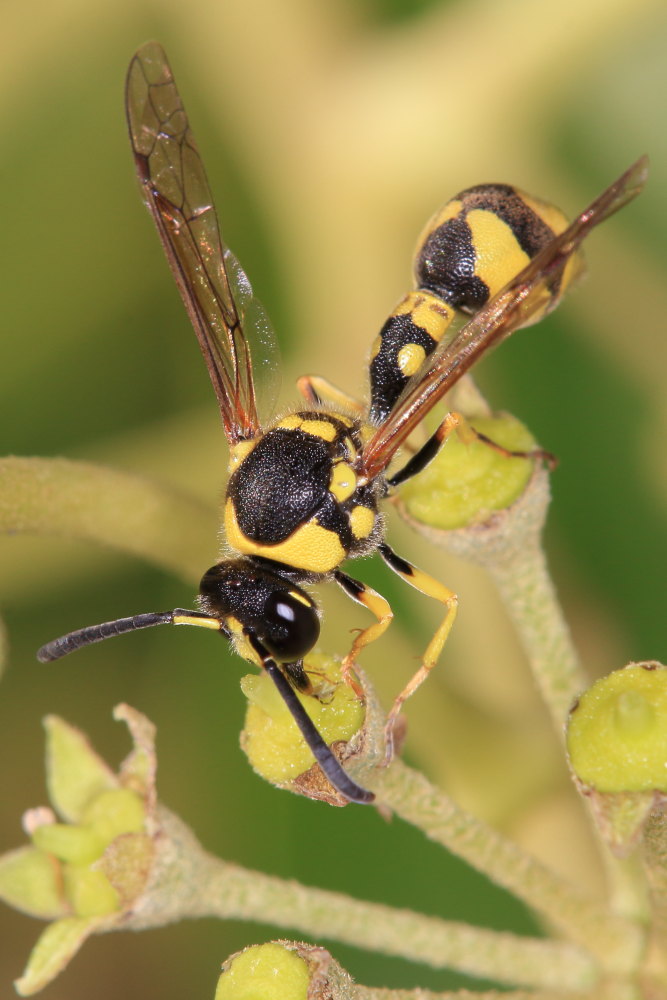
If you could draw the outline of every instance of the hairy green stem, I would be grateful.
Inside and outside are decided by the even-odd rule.
[[[647,963],[649,974],[661,983],[662,992],[667,991],[667,817],[665,813],[664,805],[660,804],[650,815],[642,838],[642,858],[645,868],[649,887],[652,916],[649,952]]]
[[[8,457],[0,459],[0,532],[11,534],[20,533],[77,538],[120,549],[173,572],[189,581],[200,579],[202,568],[214,560],[218,523],[215,510],[171,488],[134,475],[87,463],[58,459]]]
[[[463,810],[448,796],[436,788],[421,774],[396,760],[373,786],[383,804],[486,875],[497,884],[506,888],[543,916],[571,940],[599,958],[608,970],[627,971],[635,966],[642,941],[640,930],[635,923],[616,916],[526,853],[513,842]]]
[[[542,543],[542,534],[550,498],[548,472],[538,467],[521,497],[511,507],[492,515],[481,524],[450,532],[436,531],[411,522],[419,530],[437,544],[484,567],[493,579],[521,642],[558,734],[562,740],[568,712],[576,698],[589,683],[581,667],[548,570]]]
[[[538,540],[533,543],[517,548],[505,559],[489,562],[486,567],[495,582],[505,606],[518,634],[543,698],[551,714],[556,732],[563,738],[565,721],[572,704],[588,683],[582,670],[549,573],[544,552]]]
[[[384,905],[356,900],[340,893],[313,888],[230,864],[205,853],[192,835],[174,815],[162,809],[160,820],[167,837],[162,840],[163,855],[157,866],[155,882],[124,925],[134,928],[162,925],[172,920],[207,916],[258,921],[296,930],[315,940],[328,939],[411,959],[438,968],[451,968],[470,975],[533,988],[585,990],[596,981],[596,964],[576,947],[567,944],[482,929]]]

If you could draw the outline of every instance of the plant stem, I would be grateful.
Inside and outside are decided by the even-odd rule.
[[[214,557],[218,520],[214,509],[170,487],[155,483],[146,478],[87,463],[56,459],[24,458],[0,458],[0,532],[60,536],[86,540],[120,549],[164,568],[191,582],[199,578],[201,571]]]
[[[640,929],[635,923],[613,914],[526,853],[513,842],[463,810],[447,795],[431,785],[423,775],[396,759],[374,786],[380,801],[435,840],[485,874],[497,884],[506,888],[543,916],[571,940],[599,958],[608,970],[627,971],[635,967],[642,940]]]
[[[161,808],[163,858],[157,863],[155,881],[123,926],[135,929],[163,925],[171,920],[209,916],[257,921],[301,932],[316,940],[327,939],[410,959],[439,968],[449,968],[471,975],[526,987],[583,991],[595,983],[597,976],[595,962],[573,945],[472,927],[465,924],[351,898],[339,893],[310,887],[236,866],[207,854],[178,818]]]

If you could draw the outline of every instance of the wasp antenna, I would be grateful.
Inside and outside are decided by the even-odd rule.
[[[276,663],[268,657],[263,657],[263,665],[284,700],[305,740],[321,769],[331,784],[349,801],[364,804],[372,803],[375,799],[375,794],[358,785],[350,778],[320,734],[288,681]]]
[[[136,630],[151,627],[156,625],[173,623],[177,610],[168,612],[146,613],[107,622],[73,631],[46,644],[37,651],[37,659],[42,662],[50,662],[60,658],[84,646],[105,640],[112,637]]]

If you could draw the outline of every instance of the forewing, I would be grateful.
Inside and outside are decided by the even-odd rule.
[[[225,432],[231,443],[257,435],[259,428],[250,352],[244,329],[252,323],[261,339],[272,341],[270,325],[242,269],[222,240],[215,208],[202,162],[164,50],[154,41],[141,47],[130,62],[126,83],[126,110],[131,144],[144,199],[153,217],[177,285],[200,344],[219,405]]]
[[[463,327],[453,339],[438,346],[406,386],[387,419],[368,440],[362,455],[362,474],[370,479],[385,469],[398,449],[431,409],[477,360],[484,352],[504,339],[517,328],[526,324],[532,315],[544,307],[545,286],[554,287],[572,255],[593,228],[622,207],[641,191],[647,177],[648,160],[643,156],[597,198],[568,228],[532,259],[530,263]]]

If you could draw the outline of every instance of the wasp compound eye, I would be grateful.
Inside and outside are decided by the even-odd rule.
[[[312,649],[318,639],[320,630],[319,619],[314,607],[310,601],[305,602],[300,592],[274,591],[267,599],[264,609],[264,619],[261,636],[262,640],[273,657],[279,662],[292,662],[300,659]]]

